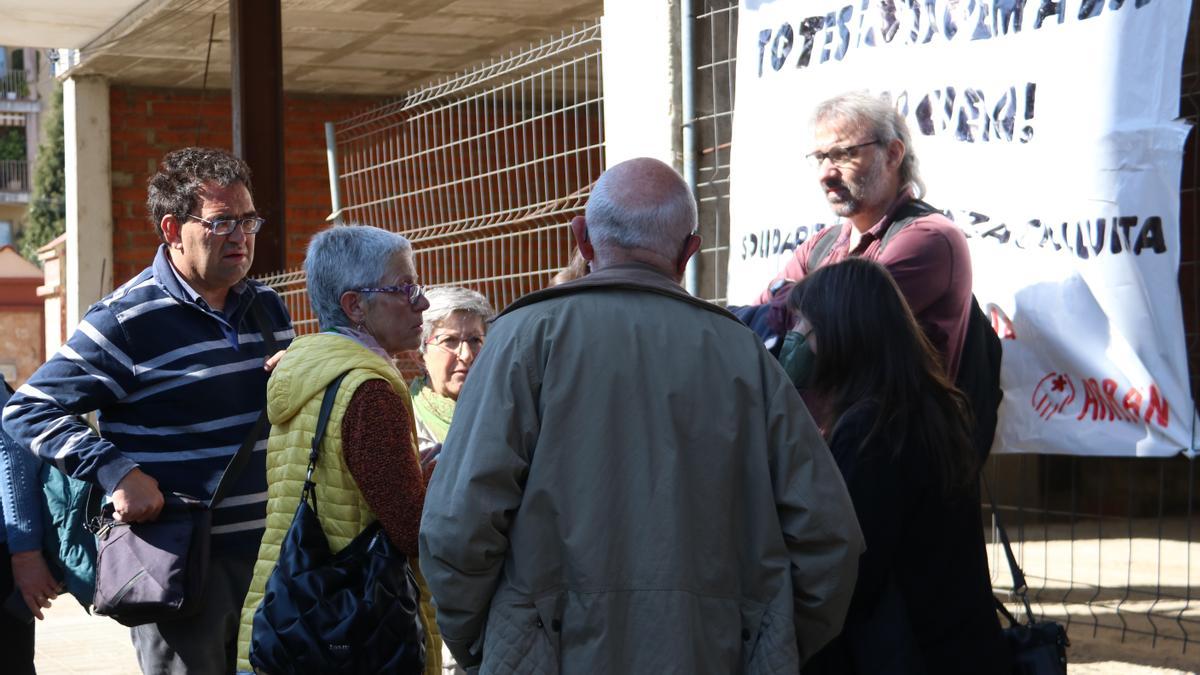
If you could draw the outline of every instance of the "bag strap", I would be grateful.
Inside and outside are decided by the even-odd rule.
[[[250,306],[249,312],[256,326],[261,334],[268,351],[268,356],[273,355],[278,349],[278,343],[274,336],[274,332],[262,306],[258,301],[257,293]]]
[[[914,198],[902,205],[892,214],[891,221],[881,237],[878,252],[881,254],[896,235],[915,220],[922,217],[941,212],[931,205],[919,199]]]
[[[1026,580],[1022,570],[1017,561],[1012,549],[1010,540],[1002,521],[996,501],[985,476],[981,472],[980,477],[984,490],[987,494],[992,510],[993,518],[1005,552],[1013,582],[1013,588],[1011,594],[1019,596],[1025,608],[1027,620],[1031,626],[1034,622],[1034,617],[1028,597],[1028,589]],[[996,604],[1014,626],[1019,623],[997,598]]]
[[[222,500],[247,465],[254,446],[269,425],[267,410],[264,400],[263,409],[240,447],[231,459],[222,475],[217,487],[208,503],[207,508],[212,509]],[[256,295],[251,301],[249,313],[258,329],[267,348],[268,358],[277,351],[278,343],[274,337],[274,332]]]
[[[917,218],[936,213],[941,213],[938,209],[919,199],[912,199],[896,210],[881,239],[878,251],[881,253],[898,233]],[[807,268],[810,273],[819,267],[828,256],[837,240],[837,236],[827,236],[828,231],[837,231],[839,226],[830,226],[815,234],[819,238],[810,251],[807,263]]]
[[[834,233],[841,228],[835,225],[826,228],[822,230],[815,235],[818,239],[810,251],[807,263],[807,267],[808,273],[811,273],[819,267],[829,255],[838,237]]]
[[[308,500],[311,494],[311,502],[314,513],[317,513],[317,503],[314,483],[312,477],[319,456],[319,452],[340,385],[349,372],[347,371],[342,373],[327,386],[323,397],[312,442],[308,467],[300,500]]]
[[[269,422],[265,404],[263,409],[244,441],[230,461],[222,475],[217,487],[208,503],[207,508],[212,509],[223,499],[236,479],[246,467],[253,448],[262,434],[269,426]]]

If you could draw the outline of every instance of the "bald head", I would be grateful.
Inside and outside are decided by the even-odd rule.
[[[585,214],[588,237],[598,257],[615,249],[639,250],[670,260],[677,259],[685,241],[696,228],[696,203],[686,183],[674,169],[662,162],[651,158],[636,158],[621,163],[604,172],[591,192]]]

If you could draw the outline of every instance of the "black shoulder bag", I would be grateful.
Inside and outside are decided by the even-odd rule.
[[[306,478],[295,515],[280,547],[276,565],[266,583],[263,599],[253,618],[249,660],[254,668],[277,675],[320,673],[423,673],[425,662],[425,633],[419,614],[419,589],[406,557],[395,549],[378,521],[372,523],[336,554],[332,553],[320,523],[313,472],[343,373],[326,387],[313,438]]]
[[[1009,625],[1003,632],[1012,657],[1013,675],[1067,675],[1066,647],[1070,644],[1065,628],[1059,623],[1052,621],[1035,621],[1028,597],[1026,580],[1012,550],[1009,538],[1003,525],[993,494],[983,478],[984,487],[988,493],[996,526],[1004,548],[1013,581],[1012,596],[1019,596],[1026,612],[1026,623],[1022,624],[1000,601],[993,596],[997,610],[1008,620]]]
[[[203,594],[209,563],[212,509],[220,503],[245,468],[254,446],[269,424],[265,404],[262,412],[227,466],[213,494],[207,502],[179,493],[164,494],[164,506],[157,519],[149,522],[127,523],[115,520],[112,504],[105,505],[98,515],[99,490],[93,489],[87,501],[87,524],[97,537],[94,604],[95,614],[110,617],[127,627],[196,615],[203,606]],[[250,311],[271,356],[276,350],[277,344],[270,326],[257,302],[252,302]]]

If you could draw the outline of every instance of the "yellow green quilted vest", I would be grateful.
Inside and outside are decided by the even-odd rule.
[[[247,597],[242,608],[238,644],[238,672],[250,672],[249,649],[253,618],[298,504],[308,466],[308,457],[325,388],[335,377],[347,371],[334,402],[314,474],[319,519],[332,551],[338,552],[375,519],[346,466],[342,455],[341,420],[357,387],[371,379],[385,379],[400,396],[413,420],[413,411],[404,381],[391,363],[348,337],[332,333],[322,333],[296,338],[268,382],[268,415],[272,424],[266,459],[268,497],[265,530]],[[427,636],[427,675],[441,675],[441,642],[428,592],[414,558],[409,559],[419,582]],[[417,444],[414,423],[412,447],[416,453]]]

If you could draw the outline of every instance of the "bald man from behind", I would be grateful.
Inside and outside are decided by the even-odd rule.
[[[519,298],[497,318],[460,397],[428,494],[420,534],[421,566],[436,601],[443,638],[461,666],[487,673],[797,673],[802,663],[839,631],[851,595],[862,539],[846,488],[820,434],[788,378],[754,334],[723,309],[688,295],[679,284],[687,261],[699,248],[695,199],[677,172],[657,160],[642,158],[619,163],[601,175],[584,212],[571,223],[580,253],[592,264],[589,276]]]

